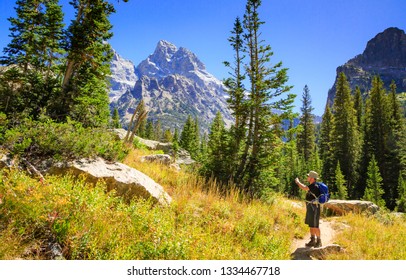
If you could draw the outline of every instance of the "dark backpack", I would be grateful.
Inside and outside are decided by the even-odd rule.
[[[322,182],[317,182],[316,184],[319,189],[321,193],[319,197],[317,198],[317,202],[321,204],[323,204],[329,201],[330,197],[330,192],[329,194],[328,186]]]

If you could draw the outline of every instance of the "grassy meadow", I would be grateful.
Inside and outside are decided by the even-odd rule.
[[[208,260],[242,260],[246,259],[257,260],[273,259],[284,260],[290,259],[292,241],[296,238],[307,238],[308,230],[304,223],[304,208],[297,207],[297,203],[276,194],[269,195],[265,200],[248,200],[234,189],[225,196],[220,194],[216,182],[207,182],[192,173],[185,171],[178,172],[168,167],[159,164],[139,162],[140,156],[151,153],[145,150],[131,150],[123,162],[148,175],[164,187],[173,199],[171,206],[158,206],[147,200],[135,199],[127,204],[112,192],[106,193],[104,183],[93,186],[86,184],[83,178],[75,179],[69,176],[46,176],[44,182],[28,176],[23,171],[3,169],[0,174],[0,192],[3,196],[0,208],[0,259],[47,259],[48,244],[55,242],[61,245],[64,258],[76,260],[96,259],[101,260],[124,260],[128,259],[141,260]],[[347,226],[337,235],[336,242],[345,248],[344,253],[329,256],[330,259],[406,259],[406,221],[399,218],[390,218],[384,215],[373,218],[355,215],[338,218]]]

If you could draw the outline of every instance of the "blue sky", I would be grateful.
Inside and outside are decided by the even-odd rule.
[[[292,91],[298,95],[295,103],[297,112],[301,105],[301,97],[305,84],[309,87],[315,114],[322,116],[329,88],[333,85],[336,73],[336,68],[355,56],[362,53],[368,41],[388,27],[397,27],[406,31],[406,0],[263,0],[259,13],[261,18],[265,23],[262,27],[262,38],[274,50],[273,63],[282,61],[284,67],[288,67],[289,85],[295,86]],[[184,47],[195,53],[206,66],[207,70],[219,79],[228,78],[228,70],[221,63],[226,60],[233,61],[233,52],[227,40],[233,27],[235,18],[244,14],[246,0],[132,0],[128,3],[113,1],[117,11],[111,18],[114,36],[110,42],[113,48],[136,65],[153,52],[159,40],[164,39],[180,47]],[[8,34],[9,23],[6,18],[14,15],[14,0],[0,0],[0,48],[3,49],[9,41]],[[64,7],[67,23],[72,17],[72,11],[68,4],[68,0],[59,1]]]

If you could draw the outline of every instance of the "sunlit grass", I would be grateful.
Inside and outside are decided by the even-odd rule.
[[[336,243],[340,244],[345,249],[342,253],[330,255],[328,259],[353,260],[406,260],[406,219],[392,216],[387,213],[369,217],[361,215],[350,214],[344,217],[342,221],[349,225],[341,233],[336,236]]]
[[[248,200],[230,185],[228,194],[221,193],[218,184],[212,180],[207,181],[190,172],[176,170],[160,164],[142,163],[139,157],[151,153],[144,150],[134,150],[125,158],[124,162],[149,176],[162,185],[174,201],[168,206],[161,206],[142,199],[135,199],[127,204],[112,192],[106,193],[106,186],[102,183],[95,186],[88,185],[83,178],[75,179],[71,177],[45,176],[46,182],[42,183],[17,170],[4,170],[0,172],[0,194],[3,194],[3,202],[0,207],[0,259],[38,259],[47,258],[43,251],[51,241],[60,243],[65,259],[179,259],[188,260],[201,259],[290,259],[291,247],[294,238],[302,238],[309,232],[304,223],[304,208],[297,207],[294,203],[276,194],[271,194],[266,200]],[[337,236],[337,242],[345,248],[344,254],[331,255],[331,259],[406,259],[405,221],[389,218],[385,215],[375,218],[349,215],[343,219],[350,227]]]

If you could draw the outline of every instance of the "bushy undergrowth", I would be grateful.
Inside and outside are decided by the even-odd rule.
[[[41,157],[53,158],[57,160],[64,159],[72,159],[84,157],[89,157],[100,156],[108,160],[119,160],[124,158],[128,151],[123,142],[118,140],[117,136],[103,128],[90,128],[84,127],[78,122],[69,121],[66,123],[57,123],[49,119],[43,119],[39,121],[35,121],[26,119],[18,125],[14,126],[9,129],[5,126],[0,126],[2,136],[0,138],[3,148],[9,151],[14,155],[22,156],[28,158],[43,158]],[[4,124],[6,120],[0,118],[0,122]]]

